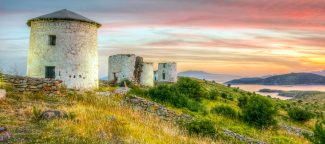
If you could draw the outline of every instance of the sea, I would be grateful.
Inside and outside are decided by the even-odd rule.
[[[279,90],[288,91],[292,90],[305,91],[320,91],[325,92],[325,85],[257,85],[245,84],[241,84],[239,85],[233,85],[230,87],[238,87],[243,90],[253,92],[255,92],[262,95],[267,96],[269,95],[270,96],[274,98],[277,98],[285,100],[287,99],[291,99],[291,97],[286,97],[278,95],[278,93],[271,93],[257,92],[261,89],[266,89]]]

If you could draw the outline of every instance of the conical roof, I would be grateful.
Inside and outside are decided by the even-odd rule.
[[[97,27],[98,27],[102,26],[99,23],[89,19],[74,12],[70,11],[66,9],[62,9],[64,10],[55,11],[55,12],[44,15],[31,19],[27,21],[27,25],[29,26],[31,25],[31,21],[44,20],[69,20],[85,22],[91,23],[97,25]]]

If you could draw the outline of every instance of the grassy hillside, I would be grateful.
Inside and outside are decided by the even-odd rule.
[[[191,115],[196,119],[194,123],[188,124],[176,124],[172,122],[161,120],[158,116],[141,111],[134,111],[131,106],[123,103],[123,96],[112,96],[108,97],[98,96],[93,92],[88,92],[84,93],[72,91],[66,91],[63,96],[48,96],[40,94],[22,94],[13,92],[9,86],[1,85],[1,88],[5,88],[9,91],[6,99],[0,101],[0,124],[7,127],[14,136],[9,142],[12,143],[213,143],[243,143],[236,139],[225,134],[225,130],[229,130],[235,133],[263,142],[281,144],[310,143],[304,136],[293,134],[280,127],[283,125],[301,128],[311,131],[314,127],[317,117],[311,119],[303,122],[299,122],[291,119],[287,113],[288,108],[295,106],[304,107],[308,107],[310,111],[315,112],[323,111],[305,104],[294,101],[284,101],[275,99],[267,98],[277,112],[274,116],[277,124],[261,128],[244,120],[243,109],[239,104],[243,97],[262,97],[253,93],[247,92],[215,83],[193,79],[182,79],[176,84],[159,85],[153,88],[144,88],[133,86],[131,93],[162,104],[172,110],[182,113],[186,113]],[[39,111],[52,110],[52,109],[59,110],[66,112],[70,117],[51,120],[38,120]],[[115,88],[105,87],[97,91],[111,91]]]
[[[220,84],[194,79],[202,85],[204,95],[202,98],[197,104],[193,104],[189,106],[177,106],[167,100],[166,101],[162,101],[150,95],[150,90],[140,89],[133,90],[131,93],[159,102],[163,103],[176,111],[180,111],[191,114],[198,119],[204,119],[212,122],[217,130],[220,137],[225,140],[229,140],[230,138],[222,134],[224,129],[228,129],[239,134],[244,135],[257,140],[269,143],[310,143],[304,136],[294,134],[280,127],[287,126],[297,128],[301,128],[305,130],[312,131],[316,121],[322,119],[324,111],[324,109],[319,109],[319,107],[298,102],[298,100],[287,101],[266,97],[273,105],[273,107],[278,111],[274,117],[277,123],[271,127],[263,128],[262,129],[245,122],[242,117],[242,109],[237,105],[242,97],[264,97],[254,93],[243,91],[237,88],[228,87]],[[316,116],[309,120],[301,122],[294,120],[288,116],[288,109],[297,107],[300,107],[318,116]],[[229,111],[225,112],[221,111],[213,112],[216,107],[229,107],[236,112],[232,114]],[[197,109],[193,108],[193,105],[198,105],[202,107]],[[158,89],[163,89],[163,87],[159,87]],[[233,117],[233,115],[238,115]]]
[[[121,97],[117,96],[112,98],[97,96],[91,92],[87,93],[69,92],[64,96],[54,97],[50,97],[40,94],[20,94],[13,92],[9,92],[6,100],[0,101],[0,124],[7,127],[14,137],[8,141],[11,143],[83,143],[87,144],[94,143],[166,143],[211,143],[212,139],[192,136],[190,136],[176,125],[170,122],[160,120],[159,117],[140,111],[133,111],[131,107],[121,104]],[[51,110],[49,109],[63,110],[73,117],[66,119],[42,120],[37,121],[34,119],[39,116],[36,111]],[[222,142],[221,139],[216,141]]]

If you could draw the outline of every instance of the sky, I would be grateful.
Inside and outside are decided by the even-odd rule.
[[[319,0],[68,0],[1,0],[0,11],[0,57],[0,67],[2,71],[24,75],[26,71],[27,55],[29,44],[29,28],[26,24],[27,20],[42,15],[63,9],[67,9],[103,24],[98,30],[99,70],[99,76],[107,75],[108,56],[121,53],[133,53],[143,57],[145,61],[157,63],[161,61],[176,61],[178,65],[178,71],[197,70],[213,73],[247,76],[258,76],[296,72],[319,71],[325,69],[325,0]]]

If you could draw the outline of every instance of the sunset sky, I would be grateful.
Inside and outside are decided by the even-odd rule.
[[[0,69],[9,72],[17,72],[25,76],[26,69],[27,53],[29,45],[29,28],[26,24],[27,20],[42,15],[63,9],[68,9],[104,25],[98,30],[98,38],[100,70],[100,76],[105,76],[107,72],[107,59],[109,55],[120,53],[134,53],[144,57],[145,61],[157,62],[162,61],[176,61],[178,65],[178,71],[193,70],[200,70],[213,73],[219,73],[246,76],[258,76],[291,72],[317,71],[325,69],[325,0],[68,0],[1,0],[0,13],[1,20],[0,25]]]

